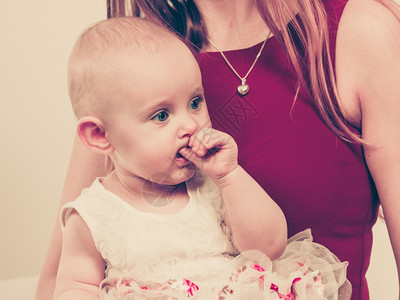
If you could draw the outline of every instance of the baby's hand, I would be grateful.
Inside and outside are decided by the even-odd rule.
[[[232,172],[238,165],[237,158],[238,152],[236,143],[233,138],[229,135],[220,131],[210,128],[203,128],[194,134],[189,141],[188,148],[182,148],[179,153],[198,167],[202,172],[208,176],[218,185],[219,182],[223,182],[224,177]]]

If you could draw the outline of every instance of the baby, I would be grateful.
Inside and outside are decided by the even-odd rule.
[[[90,149],[111,159],[115,168],[108,176],[98,179],[76,200],[62,207],[63,245],[54,299],[181,299],[191,297],[195,299],[335,299],[348,299],[351,290],[346,281],[346,263],[342,263],[326,248],[313,242],[309,230],[287,241],[286,221],[282,211],[263,189],[237,164],[237,145],[230,136],[222,132],[212,129],[204,97],[199,67],[190,49],[178,38],[166,30],[143,19],[127,17],[107,20],[94,25],[80,36],[71,54],[68,70],[70,99],[78,119],[77,132],[82,142]]]

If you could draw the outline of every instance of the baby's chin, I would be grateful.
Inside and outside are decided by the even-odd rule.
[[[178,184],[186,181],[190,179],[195,175],[197,168],[193,163],[189,163],[191,164],[188,164],[183,167],[179,168],[179,169],[176,173],[172,175],[170,179],[175,183],[171,183],[173,184]]]

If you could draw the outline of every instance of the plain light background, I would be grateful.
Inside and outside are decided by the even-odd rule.
[[[75,120],[69,102],[66,85],[66,65],[69,53],[76,38],[87,26],[106,17],[106,0],[30,1],[3,1],[0,22],[0,126],[1,130],[0,165],[0,213],[0,250],[2,265],[0,269],[0,280],[8,285],[13,279],[38,275],[42,266],[55,220],[75,130]],[[371,266],[368,275],[372,300],[397,298],[397,277],[394,260],[385,226],[381,221],[374,227],[375,237]]]
[[[27,0],[7,1],[1,0],[0,37],[0,165],[0,204],[0,249],[2,266],[0,270],[0,279],[35,274],[40,270],[55,220],[75,130],[75,118],[70,107],[67,89],[66,67],[68,58],[74,42],[83,29],[95,22],[106,18],[106,0],[45,0],[39,1]]]

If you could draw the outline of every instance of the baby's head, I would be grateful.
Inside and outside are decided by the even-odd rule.
[[[119,81],[125,74],[119,71],[125,67],[134,67],[133,72],[141,73],[141,65],[136,67],[135,63],[141,60],[149,62],[149,68],[153,67],[151,63],[151,56],[169,47],[175,47],[183,42],[167,30],[148,21],[138,18],[125,17],[105,20],[97,23],[83,32],[76,42],[69,59],[68,68],[68,88],[73,109],[78,118],[87,115],[102,115],[108,111],[112,105],[116,105],[115,99],[104,97],[113,87],[114,81]],[[141,82],[132,82],[131,85],[141,85]],[[113,91],[117,93],[125,91]],[[171,72],[175,71],[171,67]]]
[[[168,174],[176,174],[174,182],[182,181],[193,175],[193,171],[183,173],[181,169],[188,169],[189,163],[177,154],[180,148],[187,146],[189,138],[201,127],[210,126],[208,114],[204,99],[200,70],[196,60],[187,45],[169,31],[142,19],[129,17],[111,19],[98,23],[84,32],[79,38],[71,54],[68,67],[69,91],[72,104],[78,119],[78,135],[88,147],[98,153],[110,155],[116,168],[124,168],[125,172],[136,173],[143,178],[148,178],[157,173]]]

